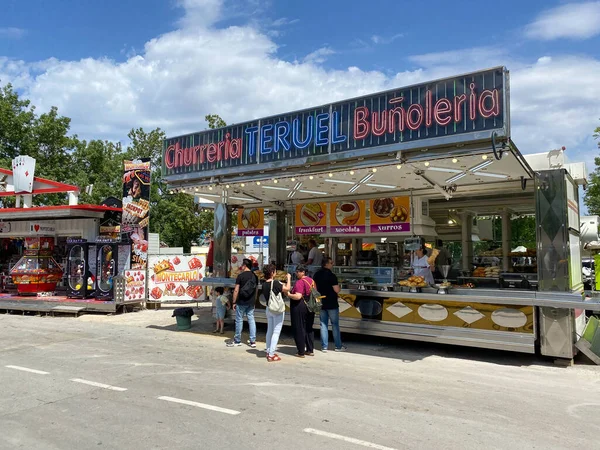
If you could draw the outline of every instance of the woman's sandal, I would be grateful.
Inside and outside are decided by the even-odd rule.
[[[276,354],[275,353],[273,357],[267,356],[267,360],[268,362],[272,362],[281,361],[281,358]]]

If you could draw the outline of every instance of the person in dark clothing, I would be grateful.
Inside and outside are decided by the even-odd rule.
[[[306,304],[304,300],[310,293],[310,289],[314,282],[311,278],[306,275],[308,269],[303,265],[299,265],[296,269],[297,280],[292,291],[289,295],[290,301],[290,314],[293,333],[298,352],[295,356],[303,359],[305,355],[314,356],[314,333],[313,329],[315,313],[309,312]]]
[[[248,320],[250,338],[248,343],[252,348],[256,348],[256,325],[254,317],[254,312],[258,282],[256,275],[251,270],[253,262],[249,259],[243,259],[242,273],[238,275],[233,295],[233,308],[236,312],[235,327],[235,332],[233,340],[227,343],[227,347],[241,346],[241,335],[243,328],[243,316],[246,315]]]
[[[320,316],[320,324],[321,344],[322,352],[327,352],[328,348],[328,339],[329,335],[328,326],[329,320],[331,323],[335,346],[335,351],[341,352],[347,349],[342,343],[339,322],[339,307],[338,296],[340,289],[337,277],[332,271],[333,261],[331,257],[325,257],[322,262],[322,268],[315,273],[314,278],[317,289],[321,295],[325,296],[322,300]]]

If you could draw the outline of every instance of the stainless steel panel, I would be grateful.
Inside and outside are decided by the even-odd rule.
[[[213,235],[214,245],[213,249],[214,267],[213,272],[215,277],[220,277],[225,278],[229,269],[229,263],[231,256],[231,215],[226,204],[216,202],[214,212],[214,237]]]
[[[567,198],[565,182],[566,171],[561,169],[543,171],[536,174],[535,182],[537,238],[538,243],[537,254],[539,281],[539,291],[558,291],[569,292],[571,289],[569,277],[569,268],[567,263],[569,257],[567,212]]]
[[[434,322],[445,320],[448,316],[448,310],[444,306],[437,304],[423,304],[418,309],[418,313],[420,317],[426,320]]]
[[[524,326],[527,322],[527,316],[521,311],[511,308],[504,308],[493,312],[491,316],[492,321],[497,325],[508,328],[519,328]]]
[[[268,216],[269,234],[269,262],[274,261],[278,268],[281,269],[287,263],[286,258],[286,242],[287,238],[286,219],[286,211],[271,211]]]
[[[449,327],[415,324],[392,323],[366,319],[354,319],[340,317],[340,328],[342,332],[402,339],[426,342],[431,342],[454,345],[512,351],[531,354],[535,354],[535,339],[534,334],[516,333],[512,332],[476,330],[467,328]],[[265,310],[255,309],[255,320],[260,323],[266,323]],[[287,327],[291,324],[287,314],[284,323]],[[316,323],[314,328],[319,329],[320,325]]]
[[[574,309],[584,309],[590,311],[600,311],[600,301],[583,301],[581,295],[573,293],[558,293],[522,291],[482,290],[476,289],[456,291],[451,289],[450,294],[445,294],[442,299],[433,289],[429,289],[430,292],[415,293],[366,290],[342,289],[341,294],[349,294],[363,297],[368,296],[380,298],[419,299],[441,301],[449,301],[469,303],[478,303],[504,305],[539,306],[555,308]]]
[[[574,344],[575,342],[573,328],[573,311],[568,309],[562,309],[547,307],[539,307],[540,315],[540,349],[542,355],[554,357],[571,359],[574,355]]]

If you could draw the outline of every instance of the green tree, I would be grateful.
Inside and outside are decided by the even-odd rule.
[[[50,111],[38,116],[29,100],[21,99],[10,84],[0,87],[0,167],[9,167],[13,158],[20,155],[28,155],[36,159],[36,175],[42,177],[68,182],[74,181],[74,170],[72,165],[71,154],[78,144],[77,136],[68,136],[70,128],[70,119],[59,115],[57,109],[53,107]],[[34,198],[35,204],[47,205],[61,203],[65,201],[66,196],[61,194],[39,195]]]
[[[35,109],[28,100],[21,100],[10,84],[0,87],[0,166],[9,168],[11,160],[15,157],[25,153],[33,147],[32,132],[36,118]]]
[[[217,114],[207,114],[209,115],[205,115],[205,121],[207,122],[209,130],[210,129],[215,129],[225,127],[227,126],[226,122]]]
[[[98,204],[108,197],[112,196],[121,199],[122,193],[123,155],[119,146],[109,141],[93,140],[88,142],[80,141],[72,155],[72,182],[81,189],[80,203]],[[88,186],[92,187],[91,194],[85,193]]]
[[[600,215],[600,157],[595,157],[594,163],[596,167],[593,173],[590,174],[589,184],[584,197],[584,201],[590,214],[595,215]],[[594,130],[594,139],[600,139],[600,126]],[[600,141],[597,146],[600,148]]]
[[[160,233],[160,239],[170,246],[179,247],[183,247],[184,252],[189,252],[191,247],[192,242],[197,240],[201,232],[209,227],[212,228],[213,218],[212,212],[201,211],[195,203],[193,196],[183,193],[176,193],[161,199],[151,210],[150,228],[152,232]]]

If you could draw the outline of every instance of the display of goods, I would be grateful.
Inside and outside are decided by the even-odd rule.
[[[425,281],[424,277],[418,276],[412,276],[405,280],[401,281],[398,283],[400,286],[407,287],[425,287],[428,285]]]
[[[503,256],[503,252],[502,248],[497,248],[497,249],[485,251],[480,253],[479,256],[484,257],[501,257]]]
[[[441,288],[449,288],[453,285],[449,282],[443,282],[438,285]]]
[[[498,277],[501,271],[500,267],[496,266],[491,266],[493,267],[487,267],[485,270],[485,276],[488,277]]]
[[[477,267],[473,272],[472,276],[475,277],[482,277],[482,278],[486,276],[484,267]]]
[[[491,266],[493,267],[478,267],[474,270],[472,275],[473,277],[488,278],[498,278],[501,270],[500,267],[496,266]]]

